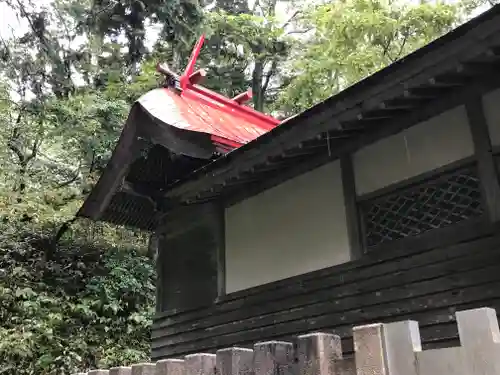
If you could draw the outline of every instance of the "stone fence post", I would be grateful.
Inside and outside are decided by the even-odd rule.
[[[218,350],[215,354],[196,354],[188,355],[181,359],[171,359],[161,360],[154,364],[150,363],[137,364],[130,367],[118,367],[107,370],[92,370],[85,374],[81,373],[74,375],[500,375],[500,331],[495,310],[488,307],[458,312],[456,316],[461,346],[456,347],[428,350],[422,350],[420,333],[418,323],[414,321],[404,321],[387,324],[372,324],[355,327],[353,333],[355,356],[343,358],[340,336],[329,333],[314,333],[297,336],[295,348],[291,342],[273,341],[257,343],[252,349],[242,348],[230,348]]]

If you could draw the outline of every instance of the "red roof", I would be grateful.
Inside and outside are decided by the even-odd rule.
[[[206,74],[202,70],[194,72],[194,65],[204,40],[203,35],[195,46],[192,56],[184,74],[180,77],[176,77],[173,73],[167,72],[167,74],[174,76],[178,84],[174,87],[155,89],[142,96],[137,102],[152,116],[164,123],[184,130],[204,133],[211,136],[212,142],[225,152],[229,151],[251,141],[270,130],[280,123],[277,119],[254,110],[241,102],[251,99],[250,91],[231,99],[223,96],[196,84]]]
[[[180,94],[169,88],[159,88],[151,91],[141,97],[138,102],[149,114],[162,122],[181,129],[204,133],[211,135],[214,142],[224,144],[232,148],[236,148],[251,141],[275,127],[279,123],[276,119],[261,114],[248,107],[236,103],[232,105],[214,100],[193,90],[184,91]]]

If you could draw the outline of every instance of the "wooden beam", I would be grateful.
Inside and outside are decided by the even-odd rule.
[[[466,77],[474,77],[478,75],[483,75],[489,71],[491,73],[495,73],[495,69],[491,69],[492,65],[496,65],[499,61],[493,61],[472,61],[461,63],[457,66],[456,72]]]
[[[368,111],[367,112],[363,114],[363,119],[368,120],[383,119],[406,114],[411,110],[407,108],[390,108],[385,107],[387,108],[376,109]]]
[[[203,189],[193,198],[186,200],[186,204],[196,204],[215,199],[222,194],[228,196],[239,195],[248,191],[251,187],[259,185],[266,181],[273,179],[277,174],[281,175],[285,171],[295,168],[296,165],[300,165],[310,159],[316,152],[310,151],[309,153],[297,154],[293,156],[289,154],[285,157],[282,156],[273,158],[273,160],[269,160],[266,164],[256,165],[248,170],[241,172],[238,176],[232,177],[222,183],[215,184],[208,189]],[[323,147],[324,153],[328,152],[327,144],[325,143]],[[337,145],[332,141],[332,149]],[[232,199],[228,201],[233,202]]]
[[[429,79],[429,83],[433,86],[440,87],[450,87],[462,86],[466,83],[467,77],[464,78],[464,77],[459,74],[448,74],[450,75],[445,75]]]
[[[362,194],[357,197],[358,202],[364,202],[376,199],[382,196],[409,188],[422,183],[454,171],[472,166],[475,162],[475,157],[471,156],[466,158],[455,161],[443,166],[438,167],[429,171],[427,171],[415,176],[407,178],[378,189],[374,191]]]
[[[213,223],[214,239],[216,243],[217,249],[217,283],[218,299],[226,295],[226,252],[225,229],[225,207],[221,203],[223,202],[217,202],[215,209],[215,213]]]
[[[316,152],[309,150],[311,149],[300,148],[296,147],[298,148],[293,148],[283,151],[281,155],[279,156],[283,159],[292,159],[309,155],[313,154]],[[326,141],[325,143],[325,148],[326,146]]]
[[[384,102],[381,103],[382,107],[390,109],[392,108],[397,109],[407,109],[412,110],[417,107],[423,105],[427,102],[425,99],[414,98],[414,97],[409,98],[402,96],[402,97]]]
[[[311,157],[306,161],[302,163],[297,163],[294,167],[273,175],[270,179],[261,182],[261,184],[245,187],[244,191],[231,198],[226,197],[227,201],[230,205],[277,185],[288,179],[295,177],[336,159],[343,153],[351,153],[367,145],[375,142],[380,139],[388,137],[419,123],[462,104],[477,95],[481,95],[500,85],[500,76],[497,75],[485,81],[481,80],[460,89],[453,91],[442,99],[433,101],[410,112],[409,114],[386,121],[380,127],[376,127],[354,139],[331,148],[334,152],[330,155],[326,152],[320,152]]]
[[[137,106],[138,105],[134,105],[127,119],[119,139],[118,143],[104,172],[76,215],[86,217],[95,220],[99,220],[105,210],[109,205],[113,196],[119,187],[134,160],[139,156],[142,143],[137,140],[136,128],[141,119],[141,114]]]
[[[350,154],[345,154],[340,157],[340,163],[346,218],[347,228],[350,248],[351,260],[355,260],[360,258],[364,252],[361,227],[361,220],[358,208],[353,165],[352,159]]]
[[[209,223],[213,215],[214,208],[212,203],[208,204],[198,204],[179,206],[173,208],[161,218],[159,225],[157,229],[157,233],[167,240],[178,236],[199,226],[206,225]]]
[[[164,257],[163,252],[159,246],[159,243],[164,240],[162,234],[155,232],[154,235],[157,239],[157,255],[155,263],[157,275],[156,282],[156,314],[161,313],[164,309],[163,310],[164,304],[164,289],[163,287],[165,278],[164,275],[164,271],[162,265],[163,265]]]
[[[477,160],[480,183],[487,211],[492,222],[496,222],[500,221],[500,190],[499,177],[492,149],[492,147],[482,101],[482,96],[477,96],[466,103],[466,109],[475,150],[475,155]]]
[[[434,86],[428,87],[423,86],[421,87],[413,88],[405,90],[403,96],[406,98],[430,99],[434,99],[439,97],[448,90],[448,88],[440,87],[432,87]]]

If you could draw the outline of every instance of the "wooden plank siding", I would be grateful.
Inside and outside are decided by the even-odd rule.
[[[219,349],[236,346],[249,347],[260,340],[293,340],[297,335],[317,331],[334,332],[342,337],[345,355],[352,354],[352,327],[366,324],[410,319],[419,321],[424,348],[431,348],[456,345],[458,338],[455,311],[481,307],[500,308],[500,234],[498,198],[500,190],[495,164],[500,158],[491,146],[480,98],[484,93],[500,85],[499,74],[475,80],[472,72],[470,77],[454,88],[400,115],[381,119],[380,125],[355,136],[333,140],[334,156],[330,152],[330,125],[320,123],[335,117],[339,127],[336,132],[352,130],[363,118],[362,110],[372,110],[364,102],[360,109],[345,105],[335,107],[339,117],[319,113],[307,120],[308,127],[292,128],[286,133],[264,136],[233,154],[201,170],[205,176],[175,186],[166,194],[192,206],[209,202],[228,207],[326,163],[341,158],[344,201],[352,261],[331,267],[224,295],[226,291],[226,256],[239,245],[228,245],[224,240],[224,218],[220,215],[207,219],[213,239],[193,240],[194,234],[189,233],[182,238],[185,249],[178,245],[179,254],[194,246],[200,251],[210,253],[211,277],[202,272],[203,262],[175,266],[175,254],[170,254],[170,268],[162,272],[182,282],[169,295],[184,294],[179,300],[165,296],[165,304],[155,318],[152,330],[152,360],[181,357],[193,353],[213,353]],[[385,185],[357,193],[352,154],[372,143],[400,132],[461,105],[466,105],[463,118],[468,118],[472,137],[470,151],[436,164],[433,170],[418,170],[399,179],[388,178]],[[281,257],[293,259],[290,250],[296,242],[270,248],[260,243],[244,254],[256,257],[257,250],[276,251],[273,266],[286,268]],[[396,88],[406,99],[429,87],[412,87],[410,79]],[[194,216],[187,215],[184,221],[172,214],[172,221],[178,223],[182,231],[193,223]],[[393,211],[375,200],[385,199],[394,194]],[[449,66],[453,77],[463,70],[455,61]],[[297,249],[306,254],[315,245],[308,239],[307,246],[299,245]],[[429,85],[435,86],[437,77],[425,72]],[[407,210],[410,224],[401,223],[402,210]],[[318,227],[300,232],[314,237]],[[375,233],[384,240],[370,241],[369,233]],[[394,236],[374,231],[373,227],[385,229]],[[261,238],[262,233],[255,231],[248,239]],[[164,252],[174,248],[165,240]],[[384,216],[384,209],[398,219]],[[418,147],[415,154],[428,155]],[[393,221],[393,226],[383,225],[384,221]],[[279,232],[278,236],[288,236],[288,232]],[[249,269],[246,263],[238,272]],[[336,225],[337,220],[322,221]],[[391,168],[386,161],[381,167]],[[482,65],[490,59],[482,57]],[[242,224],[242,233],[249,229]],[[358,120],[349,119],[357,113]],[[188,288],[193,283],[200,288]],[[379,221],[370,218],[383,216]],[[265,258],[262,264],[272,263]],[[495,56],[495,67],[500,63]],[[347,98],[346,103],[356,103]]]
[[[406,319],[415,319],[420,322],[424,344],[428,346],[442,346],[456,343],[457,335],[453,312],[459,309],[488,306],[500,309],[500,273],[497,268],[500,261],[500,234],[494,234],[494,228],[481,219],[426,233],[416,240],[393,243],[356,261],[231,294],[208,307],[181,312],[159,314],[154,322],[152,336],[152,359],[170,358],[196,352],[212,352],[223,347],[250,345],[254,341],[273,339],[287,339],[294,335],[315,330],[331,330],[343,336],[348,353],[352,348],[350,333],[352,326],[375,321],[385,322]]]
[[[341,170],[341,177],[343,188],[344,201],[349,242],[352,260],[359,259],[364,254],[363,233],[362,226],[357,199],[353,166],[351,155],[346,154],[341,156],[340,160]]]
[[[183,310],[212,303],[224,290],[224,270],[223,211],[219,205],[212,203],[191,207],[185,207],[174,212],[176,220],[170,220],[169,216],[158,231],[159,236],[158,251],[158,268],[157,299],[156,303],[158,311],[173,310]]]

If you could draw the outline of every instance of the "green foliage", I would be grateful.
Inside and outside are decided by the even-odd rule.
[[[281,93],[278,106],[287,113],[298,112],[311,106],[414,51],[457,26],[474,6],[467,2],[422,2],[417,4],[398,1],[376,0],[340,0],[311,7],[305,14],[300,23],[311,30],[311,34],[306,36],[302,44],[305,48],[296,50],[291,62],[291,84]]]
[[[38,374],[69,373],[90,368],[129,364],[147,359],[149,351],[149,331],[154,303],[155,276],[152,262],[132,249],[118,248],[105,243],[66,241],[60,244],[52,261],[45,260],[46,247],[50,245],[50,231],[27,231],[17,227],[3,225],[0,237],[0,270],[2,281],[0,285],[0,321],[0,357],[2,374]]]
[[[264,16],[246,13],[234,14],[221,11],[207,14],[207,29],[209,38],[207,43],[208,52],[204,57],[209,67],[209,78],[206,85],[229,96],[233,96],[245,91],[251,86],[253,93],[253,103],[255,108],[262,111],[264,108],[266,99],[265,95],[273,79],[277,76],[279,64],[286,59],[291,40],[286,34],[280,22],[273,16]]]

